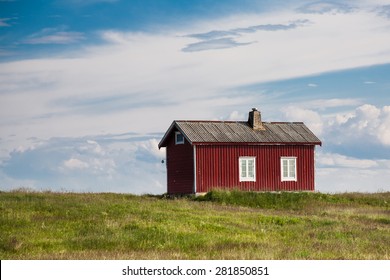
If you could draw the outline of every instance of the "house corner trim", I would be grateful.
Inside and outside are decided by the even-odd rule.
[[[197,171],[196,164],[196,147],[197,146],[193,145],[193,155],[194,165],[193,163],[194,167],[194,180],[193,180],[194,182],[193,191],[195,195],[197,191],[196,185],[197,187],[197,174],[196,169]]]

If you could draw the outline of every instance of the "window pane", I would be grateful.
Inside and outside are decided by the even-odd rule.
[[[247,161],[243,159],[242,161],[241,159],[241,177],[243,178],[247,177]]]
[[[289,162],[289,177],[291,178],[295,178],[295,159],[290,159]]]
[[[182,141],[183,143],[184,138],[183,140],[183,135],[181,134],[177,134],[177,142],[181,143]]]
[[[289,171],[289,177],[291,178],[295,178],[295,169],[293,168],[292,167]]]
[[[284,178],[288,177],[288,161],[287,159],[283,159],[282,161],[283,169],[283,176]]]
[[[248,177],[250,178],[254,178],[254,160],[252,159],[248,159]]]

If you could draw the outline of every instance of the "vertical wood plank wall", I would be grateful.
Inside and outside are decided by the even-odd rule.
[[[193,147],[185,140],[184,144],[175,145],[175,138],[173,132],[167,144],[167,156],[166,160],[167,164],[167,188],[169,194],[186,194],[193,193],[194,183],[194,164]]]
[[[197,145],[196,152],[196,188],[197,192],[207,192],[214,188],[238,188],[242,190],[265,191],[314,191],[314,145],[238,145],[234,146],[228,145]],[[239,156],[252,156],[256,157],[256,182],[239,182]],[[283,156],[290,157],[296,157],[297,173],[297,181],[290,181],[282,182],[280,160]]]

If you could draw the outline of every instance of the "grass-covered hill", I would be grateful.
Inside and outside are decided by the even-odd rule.
[[[169,198],[156,196],[140,196],[106,193],[62,193],[13,191],[15,192],[0,192],[0,259],[266,259],[390,259],[390,193],[363,194],[359,193],[336,194],[306,193],[266,193],[213,191],[202,197]]]

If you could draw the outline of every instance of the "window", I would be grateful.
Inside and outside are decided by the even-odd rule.
[[[256,180],[256,176],[255,157],[240,157],[239,160],[239,180],[240,182],[245,181],[251,181],[255,182]]]
[[[281,160],[281,180],[284,181],[297,181],[296,168],[296,157],[282,157]]]
[[[179,132],[175,132],[175,142],[176,146],[178,144],[184,144],[184,138],[183,134],[182,134]]]

